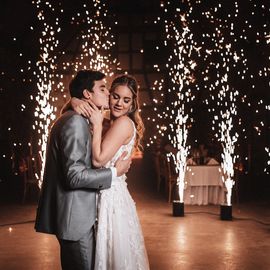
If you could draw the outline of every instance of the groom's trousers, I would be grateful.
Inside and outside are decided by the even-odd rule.
[[[90,270],[94,269],[94,263],[95,245],[94,232],[94,228],[92,227],[89,232],[84,235],[80,240],[76,241],[72,241],[68,240],[58,239],[60,246],[61,265],[63,270]]]

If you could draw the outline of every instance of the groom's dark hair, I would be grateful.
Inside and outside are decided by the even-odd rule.
[[[80,70],[76,75],[71,81],[69,85],[70,96],[72,97],[83,98],[83,91],[86,89],[90,91],[92,91],[93,85],[94,87],[94,82],[96,81],[103,80],[101,79],[105,78],[105,74],[101,72],[92,70]]]

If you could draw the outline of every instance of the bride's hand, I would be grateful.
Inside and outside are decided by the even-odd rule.
[[[91,117],[91,107],[88,103],[88,102],[82,100],[75,97],[72,97],[70,101],[70,104],[73,110],[79,114],[83,115],[84,117],[89,118]]]

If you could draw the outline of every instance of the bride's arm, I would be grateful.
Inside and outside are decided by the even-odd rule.
[[[81,99],[75,98],[77,97],[72,97],[63,107],[61,110],[61,114],[65,113],[68,110],[73,110],[79,114],[83,115],[84,117],[89,118],[90,116],[90,112],[91,108],[87,101]]]
[[[72,109],[71,104],[71,99],[67,101],[61,109],[60,113],[61,115],[65,113],[67,111],[71,109]]]
[[[92,122],[92,117],[90,118],[93,125],[92,149],[92,161],[94,166],[99,167],[104,166],[115,154],[122,145],[128,143],[132,136],[133,132],[133,127],[130,119],[126,116],[122,116],[114,121],[112,125],[105,135],[102,141],[102,124],[100,121]]]
[[[115,120],[112,126],[108,129],[102,141],[103,125],[103,114],[91,101],[87,102],[76,98],[71,98],[70,103],[71,107],[78,113],[84,116],[89,118],[92,124],[93,129],[92,146],[92,162],[95,167],[100,167],[105,165],[114,155],[121,146],[122,145],[128,143],[132,136],[133,132],[133,126],[130,119],[126,116],[123,116]]]

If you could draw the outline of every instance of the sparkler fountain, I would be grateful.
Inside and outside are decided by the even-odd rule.
[[[185,14],[178,14],[179,21],[177,23],[182,27],[181,31],[177,30],[179,26],[172,22],[166,25],[167,40],[173,42],[173,52],[170,56],[167,66],[169,67],[169,77],[171,78],[173,85],[172,89],[178,100],[174,102],[171,116],[175,116],[175,122],[171,126],[174,133],[171,140],[172,143],[177,152],[176,154],[171,154],[176,165],[176,171],[178,175],[177,182],[179,197],[179,201],[173,201],[173,215],[178,216],[184,216],[184,194],[185,182],[186,162],[190,147],[187,143],[188,131],[188,121],[190,121],[188,111],[185,105],[195,98],[192,94],[189,85],[194,81],[193,74],[192,74],[197,64],[192,59],[192,55],[196,48],[192,38],[193,36],[188,26]],[[191,108],[190,112],[192,112]]]
[[[220,108],[220,117],[216,117],[219,121],[218,125],[219,127],[219,140],[221,143],[223,151],[221,154],[222,160],[221,165],[223,172],[222,179],[226,188],[227,192],[226,197],[226,205],[231,206],[232,189],[235,183],[234,178],[234,164],[236,160],[235,149],[235,145],[237,141],[238,137],[238,133],[233,130],[234,126],[233,121],[237,115],[236,98],[240,93],[236,90],[231,88],[228,83],[228,77],[229,67],[228,63],[230,62],[229,58],[224,57],[223,60],[224,75],[220,78],[218,97],[218,105]],[[219,47],[225,49],[226,53],[224,55],[230,56],[231,51],[231,44],[222,44],[222,41]]]
[[[56,109],[52,104],[53,99],[50,94],[54,85],[63,92],[63,83],[59,82],[56,86],[57,76],[57,68],[64,70],[73,65],[75,71],[82,69],[92,69],[99,70],[104,73],[109,77],[113,75],[114,67],[118,68],[119,63],[111,57],[110,50],[115,44],[113,35],[110,35],[111,28],[104,25],[103,21],[107,15],[107,10],[104,4],[99,0],[92,0],[93,8],[84,3],[86,20],[81,20],[86,23],[86,32],[80,37],[81,43],[82,53],[74,59],[73,63],[69,62],[56,63],[56,56],[54,52],[59,43],[54,34],[61,31],[58,25],[58,18],[55,18],[55,24],[50,24],[46,21],[52,21],[53,17],[45,18],[45,9],[53,15],[55,10],[50,3],[38,0],[35,2],[38,12],[38,18],[43,25],[42,35],[40,39],[40,54],[41,59],[37,64],[38,70],[37,75],[38,81],[37,86],[39,91],[36,100],[38,104],[35,111],[36,122],[32,129],[37,129],[38,134],[41,136],[37,144],[41,147],[40,153],[42,165],[39,181],[41,187],[44,170],[46,153],[46,147],[50,125],[56,116]],[[63,74],[59,77],[63,80]],[[44,6],[43,10],[40,6]],[[78,13],[78,17],[82,16]]]
[[[269,30],[269,7],[264,0],[260,5],[253,1],[240,1],[236,0],[231,2],[217,1],[210,2],[186,0],[182,1],[160,1],[160,5],[164,7],[163,15],[157,18],[156,23],[160,23],[167,15],[167,22],[174,18],[179,6],[191,5],[193,9],[186,17],[195,39],[199,44],[202,56],[198,62],[201,77],[196,75],[196,82],[202,92],[202,102],[208,106],[208,114],[213,114],[216,119],[211,127],[219,137],[227,132],[225,123],[221,132],[222,127],[218,124],[223,117],[220,113],[219,100],[217,93],[222,88],[220,79],[225,76],[223,66],[225,62],[220,55],[229,56],[231,61],[225,66],[230,69],[227,73],[229,79],[227,84],[231,90],[239,88],[240,94],[237,105],[239,121],[232,121],[239,132],[239,143],[232,144],[243,152],[241,160],[247,163],[244,174],[248,174],[253,154],[263,142],[266,152],[264,163],[269,165],[269,144],[268,136],[264,142],[261,138],[264,133],[268,134],[269,128],[268,118],[270,107],[267,95],[270,83],[269,54],[270,35]],[[80,28],[79,35],[75,39],[81,41],[81,54],[76,58],[69,62],[62,68],[57,58],[57,69],[54,59],[54,52],[58,43],[55,36],[60,29],[55,14],[62,14],[52,8],[50,1],[57,9],[65,3],[60,1],[56,6],[53,1],[37,0],[31,1],[37,8],[40,23],[44,25],[40,40],[40,60],[36,65],[36,72],[32,75],[34,55],[30,53],[30,61],[21,67],[16,63],[11,72],[3,68],[1,76],[6,84],[0,91],[5,92],[12,88],[14,82],[20,83],[21,79],[25,82],[32,82],[26,77],[36,77],[38,81],[37,86],[38,95],[31,100],[36,99],[38,103],[35,113],[35,122],[32,129],[38,134],[40,153],[40,157],[45,157],[46,137],[45,131],[54,118],[55,110],[51,102],[52,88],[56,88],[54,74],[64,71],[61,75],[62,86],[61,91],[65,91],[63,76],[70,76],[70,69],[75,70],[82,68],[95,67],[87,59],[93,58],[108,54],[102,43],[95,42],[105,36],[108,41],[110,36],[106,34],[106,29],[103,22],[107,15],[103,0],[83,1],[85,5],[79,13],[74,7],[68,15],[72,16],[72,21],[68,22],[67,28],[69,33],[71,27]],[[178,113],[177,105],[172,104],[162,111],[155,107],[156,116],[147,117],[146,121],[153,123],[153,130],[149,145],[154,143],[158,136],[166,136],[167,131],[176,134],[176,129],[168,128],[168,123],[174,121]],[[164,96],[176,91],[163,87],[159,96],[152,101],[156,107],[164,105]],[[20,58],[29,47],[25,48],[20,43],[21,38],[26,38],[19,33],[14,33],[12,43],[20,49]],[[10,141],[14,148],[19,147],[25,143],[25,135],[22,140],[19,135]],[[231,204],[231,192],[235,179],[231,176],[232,182],[226,182],[230,191],[227,195],[226,204]],[[230,151],[224,151],[228,147],[224,144],[222,161],[232,158],[231,165],[234,159]],[[7,124],[7,133],[15,132],[16,122]],[[225,43],[230,43],[236,52],[223,50]],[[4,151],[0,153],[3,159],[14,158]],[[39,28],[30,26],[32,33],[36,33]],[[21,104],[23,114],[27,109],[27,105]],[[269,175],[269,167],[265,166],[264,172]],[[241,59],[237,64],[231,59]],[[160,91],[162,80],[161,84],[154,86]],[[95,51],[89,47],[99,49],[99,54]],[[68,17],[62,10],[65,21]],[[248,145],[255,144],[251,151]],[[190,112],[187,121],[192,120]],[[65,30],[65,24],[61,25],[61,29]],[[9,65],[9,57],[4,57]],[[261,181],[256,181],[256,185],[261,185]],[[224,122],[227,113],[224,109]],[[13,76],[13,72],[22,76]],[[221,40],[225,40],[223,44],[219,44]],[[263,114],[265,109],[268,115]],[[252,137],[253,131],[256,138]],[[83,33],[81,26],[85,29]],[[102,28],[104,32],[98,31]],[[258,165],[255,170],[259,170]],[[231,115],[233,119],[235,115]]]
[[[220,92],[220,98],[225,97],[229,94],[230,100],[230,108],[226,108],[225,111],[221,110],[220,114],[221,118],[221,122],[219,123],[220,129],[220,140],[222,145],[223,151],[221,155],[222,159],[221,165],[223,172],[222,179],[225,185],[227,191],[226,198],[226,205],[221,205],[221,219],[226,220],[232,220],[232,210],[231,203],[232,189],[235,183],[234,178],[234,165],[236,157],[235,154],[235,144],[237,141],[239,135],[235,132],[233,135],[233,117],[237,115],[237,112],[235,104],[235,98],[238,94],[237,91],[233,93],[229,90],[228,84],[226,87],[222,86],[222,90]],[[227,75],[221,81],[227,82]],[[227,104],[227,102],[224,103]]]
[[[219,112],[214,115],[212,130],[215,130],[215,125],[217,121],[218,130],[216,136],[221,143],[222,149],[221,158],[222,180],[226,189],[226,201],[225,205],[221,205],[221,220],[232,220],[232,208],[231,203],[232,189],[235,183],[234,170],[234,164],[236,160],[235,148],[238,138],[238,134],[235,130],[235,126],[237,114],[236,102],[239,92],[234,88],[235,82],[231,80],[231,75],[236,74],[245,74],[247,66],[245,60],[239,61],[240,57],[244,57],[243,51],[235,49],[238,46],[233,46],[236,40],[231,41],[235,34],[235,25],[233,21],[228,24],[228,20],[211,15],[223,7],[219,3],[218,6],[204,13],[204,15],[207,19],[211,18],[210,22],[216,22],[212,35],[203,35],[204,41],[209,46],[205,51],[206,76],[204,80],[205,88],[208,88],[212,93],[210,101],[207,98],[204,103],[208,105],[214,102],[213,113],[216,107]],[[238,5],[236,1],[232,6],[235,11],[234,16],[236,19],[238,16]],[[215,66],[215,70],[210,68]],[[210,73],[209,71],[215,71]]]
[[[176,166],[176,171],[178,172],[177,185],[178,185],[179,201],[173,201],[173,216],[184,216],[184,194],[185,182],[186,162],[190,146],[187,145],[187,141],[188,131],[186,126],[188,117],[188,115],[184,115],[184,104],[179,108],[177,118],[176,116],[175,122],[177,126],[176,131],[176,135],[173,139],[173,143],[174,147],[178,150],[176,155],[172,155],[174,159]]]
[[[49,127],[51,123],[55,118],[55,114],[56,108],[50,103],[51,99],[50,94],[52,90],[54,74],[55,68],[56,68],[55,63],[56,55],[55,57],[54,51],[58,45],[58,41],[55,36],[55,33],[61,30],[58,24],[58,20],[57,17],[53,25],[46,22],[45,12],[44,9],[47,8],[52,12],[55,10],[49,2],[44,3],[40,0],[35,2],[38,14],[37,16],[39,20],[43,26],[42,35],[39,40],[40,44],[40,61],[37,62],[38,71],[36,75],[38,80],[37,84],[38,92],[37,97],[36,95],[37,106],[34,114],[36,119],[33,129],[37,130],[39,137],[38,144],[41,148],[39,152],[41,160],[41,170],[39,178],[39,186],[41,186],[44,171],[46,152],[46,147],[48,136],[49,131]],[[40,7],[44,4],[44,8]]]

